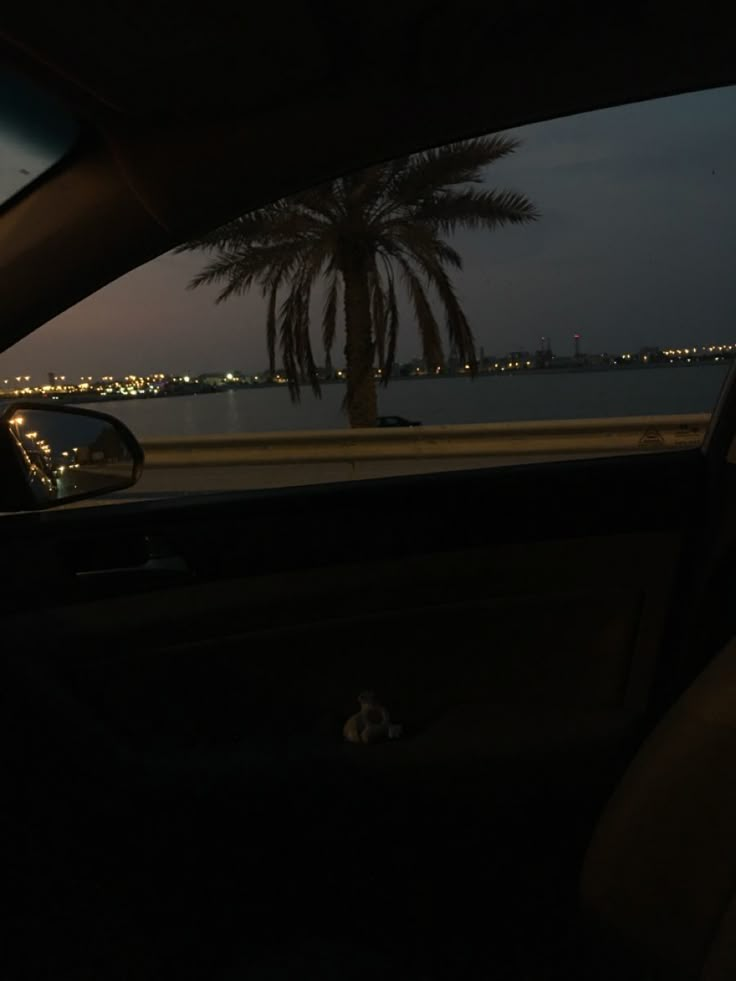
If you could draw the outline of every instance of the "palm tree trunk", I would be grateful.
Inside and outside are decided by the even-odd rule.
[[[347,386],[346,406],[351,428],[375,427],[377,417],[377,397],[374,373],[374,349],[370,308],[370,298],[366,265],[361,255],[355,250],[346,250],[347,254],[343,256],[342,268],[344,283],[344,309],[345,313]]]

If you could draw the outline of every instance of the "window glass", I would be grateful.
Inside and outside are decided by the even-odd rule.
[[[256,212],[131,273],[57,318],[0,357],[0,385],[6,398],[20,393],[82,404],[93,399],[126,422],[148,447],[149,471],[130,495],[244,488],[629,452],[649,452],[698,445],[736,350],[736,277],[736,90],[727,87],[531,125],[376,166]],[[249,437],[207,465],[167,470],[169,436],[197,440],[222,433]],[[345,439],[350,424],[382,429],[369,440]],[[276,445],[258,433],[293,434]]]

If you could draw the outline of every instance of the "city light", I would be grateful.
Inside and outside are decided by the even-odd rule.
[[[268,385],[289,385],[289,374],[282,370],[249,375],[234,370],[197,375],[156,372],[146,375],[96,376],[73,375],[79,382],[70,382],[67,375],[46,372],[43,384],[31,384],[31,374],[11,376],[3,380],[0,398],[29,397],[46,400],[80,402],[153,398],[214,392],[218,390]],[[541,349],[533,353],[525,350],[487,357],[482,352],[478,362],[450,360],[444,365],[429,365],[420,358],[395,366],[392,376],[399,378],[452,376],[471,372],[475,367],[482,374],[502,373],[520,371],[613,369],[617,367],[651,369],[667,366],[721,363],[736,358],[736,343],[691,345],[684,348],[649,346],[619,354],[570,353],[563,355],[553,354],[549,338],[544,337]],[[330,366],[318,369],[320,381],[344,383],[348,378],[345,367],[333,370]],[[386,369],[376,366],[374,372],[376,379],[382,379]],[[13,424],[22,425],[21,417],[14,417]]]

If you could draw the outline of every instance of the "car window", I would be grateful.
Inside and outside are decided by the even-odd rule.
[[[736,282],[732,269],[736,243],[736,89],[722,88],[543,122],[382,163],[260,209],[125,276],[56,319],[0,356],[0,386],[6,399],[20,393],[82,405],[92,400],[127,423],[147,448],[148,468],[140,485],[121,497],[235,489],[680,448],[698,445],[736,350]]]

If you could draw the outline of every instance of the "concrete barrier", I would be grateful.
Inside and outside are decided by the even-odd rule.
[[[211,436],[158,438],[145,441],[146,468],[197,467],[372,461],[406,459],[436,459],[531,456],[560,457],[585,454],[604,455],[698,447],[702,443],[710,418],[709,414],[678,415],[435,426],[390,429],[298,431]]]

